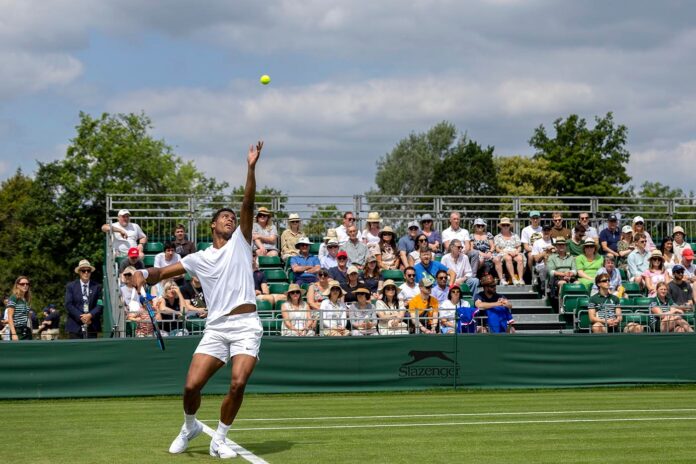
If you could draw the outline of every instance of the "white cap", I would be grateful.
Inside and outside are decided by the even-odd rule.
[[[482,218],[478,218],[474,220],[474,225],[486,225],[486,223]]]
[[[632,227],[628,225],[624,225],[622,229],[622,233],[632,233],[633,231]]]
[[[126,209],[122,209],[118,212],[118,216],[131,215],[131,213]]]
[[[635,224],[639,222],[645,222],[642,216],[637,216],[633,218],[633,224]]]

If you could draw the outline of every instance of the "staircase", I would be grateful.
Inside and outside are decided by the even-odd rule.
[[[567,329],[564,319],[555,312],[545,298],[539,298],[538,294],[531,285],[517,286],[511,286],[498,286],[495,290],[499,293],[506,296],[513,306],[512,313],[515,319],[515,326],[517,333],[530,334],[573,333],[572,327]]]

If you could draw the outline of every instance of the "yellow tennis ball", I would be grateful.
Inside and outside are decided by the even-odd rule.
[[[260,83],[264,85],[265,85],[269,84],[271,80],[270,76],[266,75],[262,75],[260,79]]]

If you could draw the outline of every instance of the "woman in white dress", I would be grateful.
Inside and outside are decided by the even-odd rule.
[[[377,300],[376,305],[376,312],[378,319],[378,330],[380,335],[408,335],[408,326],[404,321],[405,310],[402,303],[398,298],[398,290],[396,284],[392,279],[387,279],[384,283],[381,294],[381,299]]]
[[[325,293],[326,298],[321,302],[320,310],[321,328],[323,336],[346,336],[350,334],[346,327],[347,323],[346,307],[342,300],[343,295],[345,294],[338,281],[333,280],[329,282],[329,288]]]
[[[281,333],[284,336],[315,336],[315,321],[312,317],[311,313],[311,309],[307,303],[302,300],[303,289],[297,284],[291,284],[286,292],[287,300],[281,305],[281,311],[283,322]]]

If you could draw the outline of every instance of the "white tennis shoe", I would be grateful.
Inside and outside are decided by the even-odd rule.
[[[188,431],[183,425],[178,436],[172,442],[169,449],[169,453],[176,454],[182,453],[187,449],[189,441],[199,435],[203,430],[202,424],[196,419],[193,431]]]
[[[209,452],[211,456],[216,457],[223,459],[230,459],[236,457],[237,453],[228,445],[224,439],[220,439],[212,438],[210,445]]]

